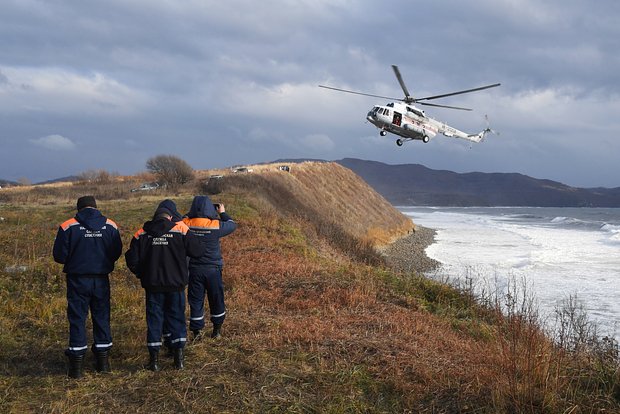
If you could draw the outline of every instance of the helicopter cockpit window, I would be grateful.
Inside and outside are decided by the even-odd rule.
[[[394,107],[394,103],[389,103],[385,106],[390,107],[394,108],[392,107]]]

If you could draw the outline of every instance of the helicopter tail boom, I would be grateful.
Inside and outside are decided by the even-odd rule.
[[[488,118],[485,114],[487,126],[484,130],[476,134],[468,134],[444,124],[440,124],[440,130],[443,135],[449,137],[454,137],[464,139],[472,142],[479,143],[483,141],[488,133],[492,133],[498,135],[499,133],[490,128]]]
[[[470,141],[478,143],[484,140],[485,137],[488,132],[490,132],[490,129],[486,129],[477,134],[473,134],[467,135],[466,139],[470,140]]]

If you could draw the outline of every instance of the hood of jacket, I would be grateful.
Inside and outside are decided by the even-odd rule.
[[[218,219],[219,215],[216,211],[214,206],[212,202],[208,196],[196,196],[193,200],[190,210],[187,214],[189,218],[201,218]]]
[[[87,229],[92,231],[96,230],[100,230],[105,224],[107,220],[105,216],[102,215],[100,211],[94,208],[88,207],[78,211],[75,217],[77,221]]]
[[[157,208],[167,208],[172,214],[172,221],[177,222],[182,220],[182,216],[181,215],[178,211],[175,202],[169,199],[165,199],[159,204]]]
[[[177,224],[171,220],[164,218],[157,218],[150,221],[145,222],[143,226],[144,231],[151,236],[155,237],[159,237],[168,232]]]

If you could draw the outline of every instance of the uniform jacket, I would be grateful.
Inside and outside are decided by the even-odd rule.
[[[196,196],[193,201],[189,213],[182,221],[189,226],[190,230],[198,236],[205,248],[205,253],[198,258],[191,258],[189,264],[190,270],[197,269],[203,266],[222,266],[223,264],[219,239],[232,233],[236,228],[236,224],[227,213],[218,214],[208,196]]]
[[[84,208],[77,213],[75,217],[66,221],[60,225],[54,242],[53,251],[54,260],[59,263],[64,264],[63,271],[68,274],[83,275],[106,275],[113,271],[115,261],[119,258],[122,252],[122,243],[116,223],[102,215],[100,211],[94,208]]]
[[[154,292],[169,292],[183,290],[188,283],[188,270],[186,256],[193,257],[200,257],[204,252],[204,248],[196,236],[190,233],[188,227],[182,222],[174,222],[165,218],[159,218],[145,222],[143,228],[136,232],[125,255],[127,266],[141,281],[142,287],[146,290]]]

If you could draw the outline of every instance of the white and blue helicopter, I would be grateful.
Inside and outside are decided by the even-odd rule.
[[[459,138],[478,143],[483,140],[487,133],[497,133],[488,127],[476,134],[468,134],[433,118],[428,117],[423,110],[417,108],[414,104],[453,109],[471,111],[471,109],[467,108],[435,104],[420,101],[425,101],[478,91],[500,86],[500,83],[493,84],[455,92],[419,98],[415,98],[410,95],[405,85],[397,65],[392,65],[396,77],[405,95],[402,99],[370,94],[322,85],[317,86],[337,91],[392,100],[395,101],[382,105],[375,105],[368,113],[366,119],[378,128],[381,136],[386,136],[388,132],[395,134],[401,137],[396,140],[396,144],[401,147],[405,141],[420,140],[427,143],[439,133],[445,136]]]

